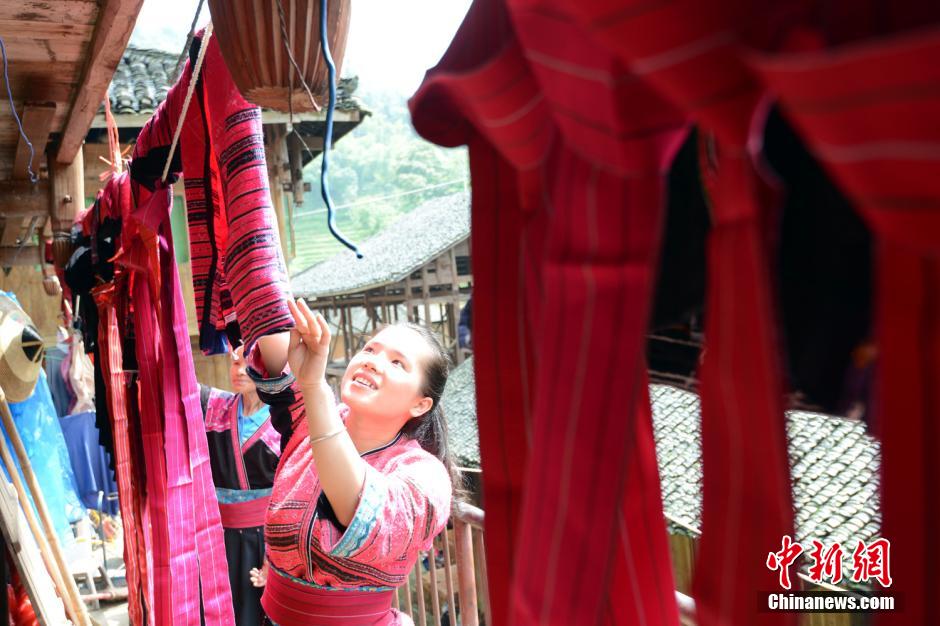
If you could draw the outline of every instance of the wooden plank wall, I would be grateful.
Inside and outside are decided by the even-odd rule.
[[[213,387],[231,391],[231,386],[229,380],[229,355],[204,356],[199,349],[198,341],[198,337],[192,337],[192,350],[197,379],[199,383]]]
[[[20,266],[12,268],[8,275],[0,269],[0,289],[15,293],[23,309],[31,318],[47,344],[55,342],[57,328],[60,322],[58,318],[60,311],[60,296],[47,296],[42,285],[42,274],[39,266]]]

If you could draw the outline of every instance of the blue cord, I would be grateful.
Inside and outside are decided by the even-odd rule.
[[[30,156],[29,161],[27,164],[27,169],[30,181],[35,184],[39,179],[38,175],[32,170],[32,163],[35,156],[34,148],[32,144],[29,140],[24,130],[20,119],[15,107],[8,74],[8,66],[6,50],[2,36],[0,36],[0,51],[2,51],[3,63],[3,74],[12,113],[17,123],[20,134],[29,148]]]
[[[337,229],[335,223],[335,212],[328,182],[329,154],[332,142],[333,126],[333,119],[336,102],[336,68],[331,54],[328,40],[327,17],[328,13],[327,0],[320,0],[320,28],[321,48],[328,68],[329,86],[329,100],[327,109],[321,167],[321,195],[327,207],[329,230],[336,239],[355,253],[358,258],[364,258],[356,245],[347,240]]]

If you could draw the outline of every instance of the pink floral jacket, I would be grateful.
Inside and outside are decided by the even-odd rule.
[[[390,443],[361,455],[368,465],[359,505],[348,527],[341,527],[321,489],[309,441],[304,405],[299,393],[289,379],[263,379],[252,371],[262,399],[272,405],[272,422],[282,436],[282,451],[265,524],[265,538],[269,565],[281,573],[313,586],[349,590],[383,590],[403,585],[420,552],[430,548],[432,540],[445,526],[450,513],[452,486],[445,466],[415,441],[400,434]],[[348,413],[348,407],[338,405],[343,420]]]

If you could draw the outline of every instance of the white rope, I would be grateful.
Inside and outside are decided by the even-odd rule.
[[[170,167],[181,132],[196,85],[207,48],[208,42],[212,33],[213,25],[211,21],[206,27],[194,68],[191,74],[190,82],[176,127],[170,149],[161,178],[161,182],[166,182]]]

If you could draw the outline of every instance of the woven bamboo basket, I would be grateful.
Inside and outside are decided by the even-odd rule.
[[[286,112],[292,108],[296,112],[315,110],[291,62],[285,46],[276,0],[209,0],[214,32],[231,75],[243,96],[258,106]],[[320,0],[280,0],[283,6],[288,43],[294,58],[320,107],[325,105],[328,91],[328,69],[321,52],[319,31],[320,17]],[[346,47],[352,0],[329,0],[327,15],[330,50],[336,66],[338,79]]]

